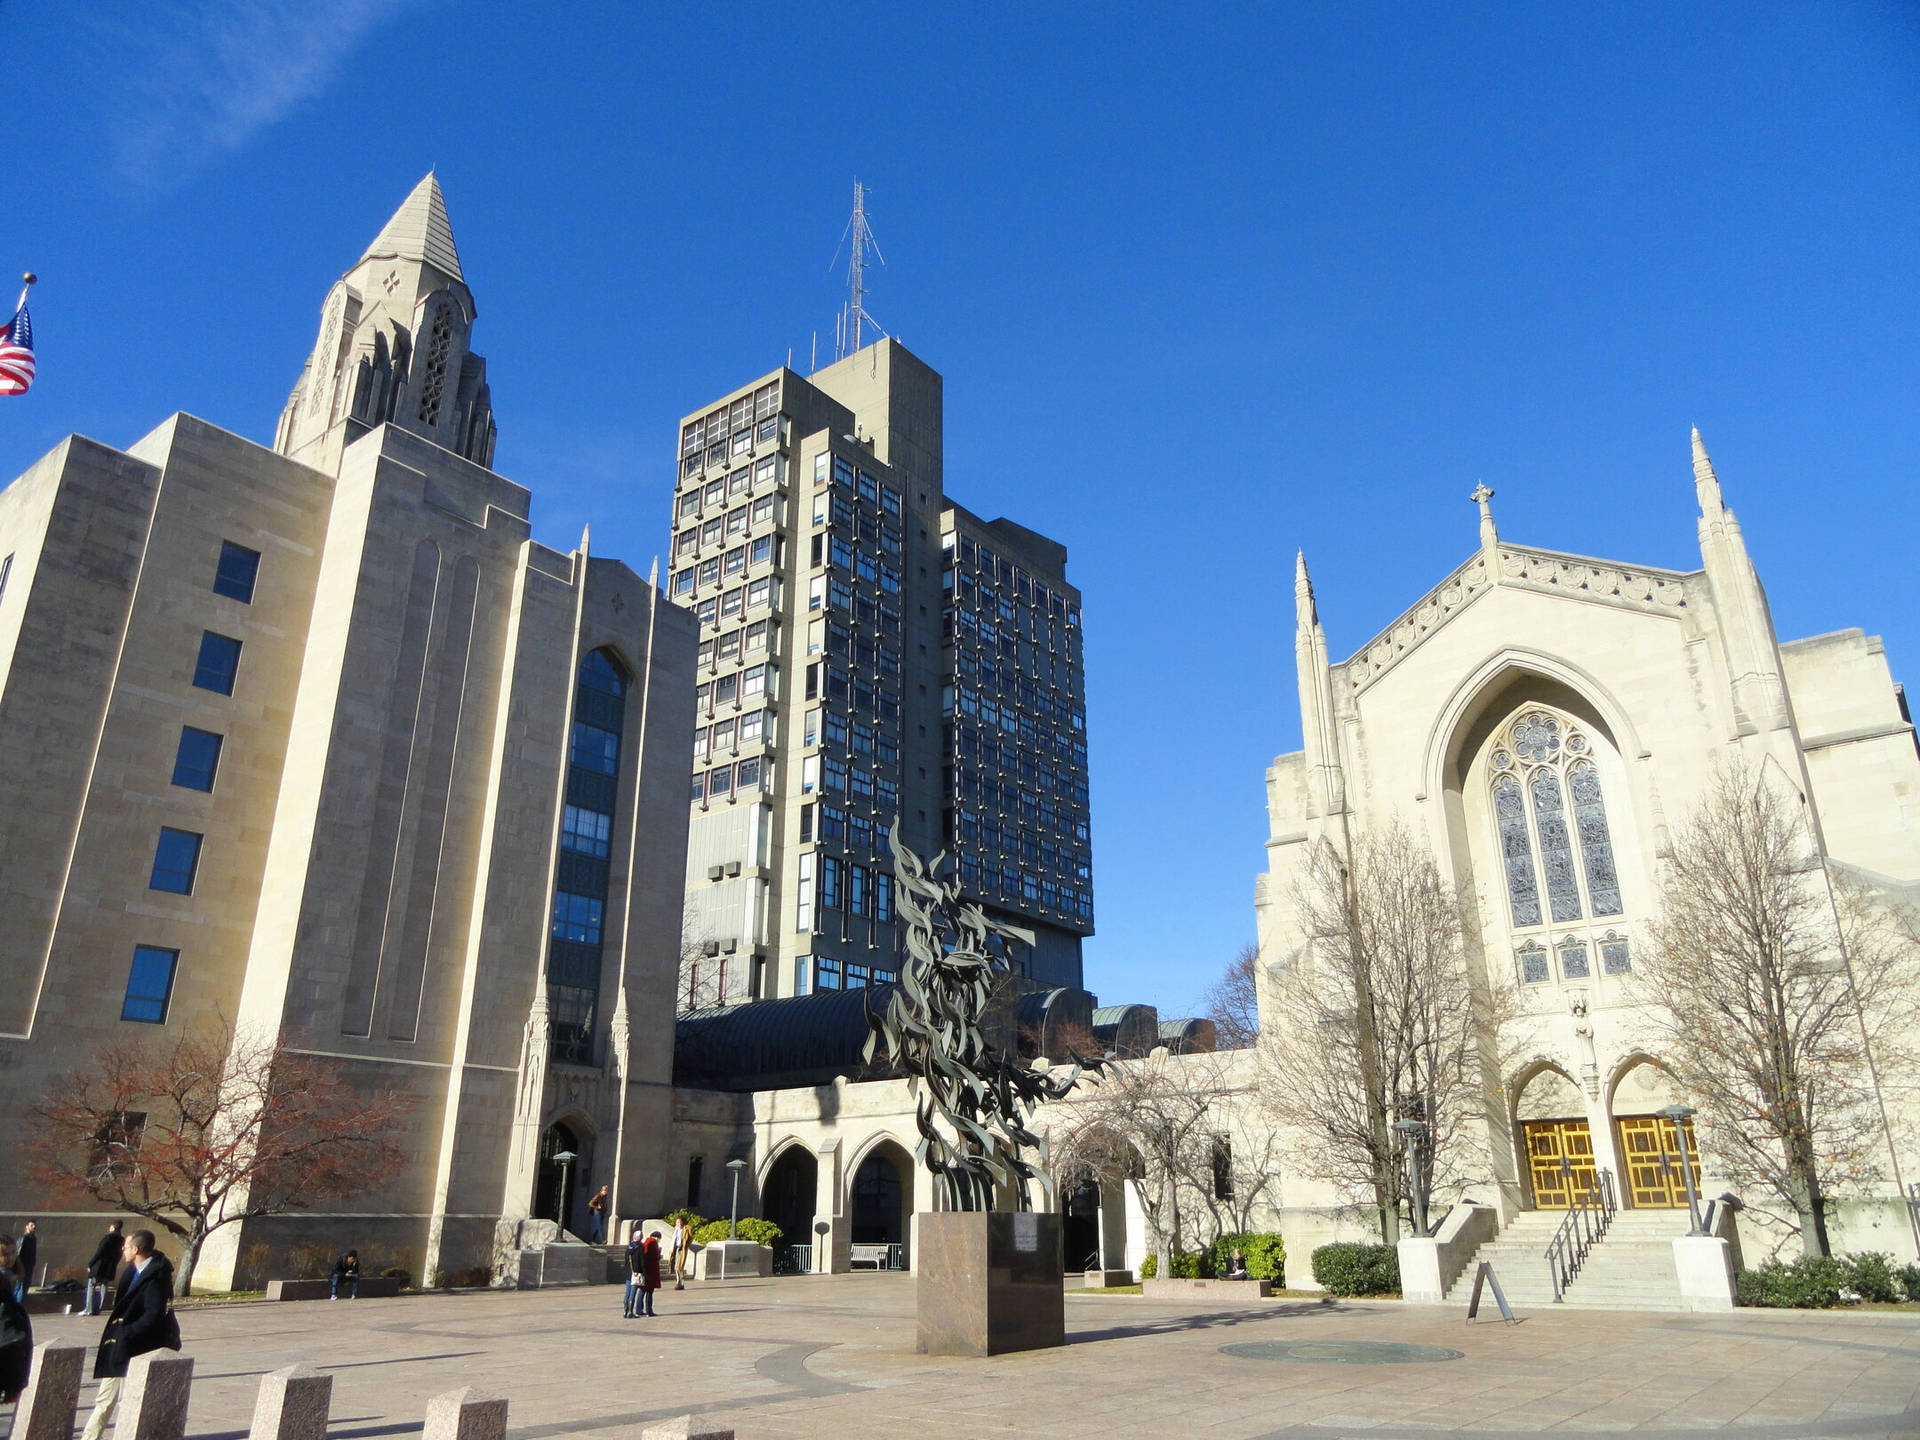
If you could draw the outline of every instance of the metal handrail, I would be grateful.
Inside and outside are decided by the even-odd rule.
[[[1615,1212],[1611,1172],[1601,1169],[1589,1191],[1574,1204],[1545,1251],[1555,1303],[1563,1303],[1566,1287],[1572,1283],[1585,1259],[1606,1232]]]

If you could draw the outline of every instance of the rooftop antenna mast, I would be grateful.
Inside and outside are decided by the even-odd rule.
[[[886,333],[866,311],[864,301],[867,292],[864,277],[869,249],[881,265],[886,264],[868,220],[866,208],[867,189],[857,179],[854,183],[854,206],[842,243],[849,246],[848,280],[849,298],[836,323],[836,361],[864,348],[864,330],[869,324],[880,336]]]

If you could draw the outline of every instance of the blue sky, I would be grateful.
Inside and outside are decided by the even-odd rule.
[[[1334,652],[1350,654],[1463,558],[1476,541],[1468,490],[1485,479],[1504,535],[1523,542],[1679,569],[1697,565],[1686,429],[1701,425],[1761,568],[1783,638],[1857,625],[1884,635],[1896,676],[1920,682],[1920,627],[1909,572],[1920,507],[1920,293],[1920,20],[1907,4],[1563,6],[515,6],[435,0],[207,0],[188,6],[5,0],[0,25],[18,109],[1,271],[34,268],[40,384],[0,410],[0,474],[15,474],[71,430],[125,445],[179,408],[265,442],[314,334],[321,297],[426,169],[437,166],[479,312],[500,427],[497,468],[533,488],[539,538],[566,547],[590,519],[597,547],[645,569],[664,537],[676,416],[829,337],[840,292],[830,265],[856,175],[869,184],[887,267],[873,280],[872,312],[947,378],[947,488],[976,513],[1007,515],[1065,542],[1086,597],[1098,930],[1086,953],[1092,989],[1184,1012],[1253,929],[1252,883],[1263,862],[1265,765],[1300,742],[1292,663],[1291,556],[1306,547]]]

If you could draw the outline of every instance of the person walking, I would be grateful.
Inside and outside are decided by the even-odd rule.
[[[103,1307],[120,1259],[123,1245],[122,1220],[116,1219],[111,1222],[88,1263],[85,1293],[84,1315],[97,1316]]]
[[[604,1184],[591,1198],[588,1203],[590,1234],[589,1243],[597,1245],[605,1244],[607,1214],[610,1203],[610,1187]]]
[[[102,1382],[81,1440],[101,1440],[116,1412],[125,1376],[133,1359],[156,1350],[181,1348],[178,1327],[170,1309],[174,1270],[166,1256],[157,1252],[153,1233],[139,1229],[126,1237],[121,1251],[126,1264],[118,1279],[115,1300],[101,1338],[93,1374]]]
[[[350,1249],[334,1261],[330,1277],[330,1300],[337,1300],[343,1281],[347,1284],[349,1299],[357,1299],[358,1283],[360,1276],[360,1264],[356,1250]]]
[[[10,1287],[0,1287],[0,1403],[16,1405],[30,1375],[33,1341],[31,1323],[22,1303],[12,1292]],[[11,1236],[0,1235],[0,1267],[11,1267],[18,1262],[18,1252]]]
[[[27,1219],[24,1223],[22,1234],[17,1244],[17,1261],[16,1268],[20,1278],[15,1297],[24,1305],[26,1293],[32,1287],[34,1270],[37,1264],[37,1221]]]
[[[655,1234],[648,1234],[643,1243],[643,1254],[640,1281],[640,1315],[654,1316],[654,1294],[661,1286],[661,1265],[662,1255],[659,1237]]]
[[[689,1220],[683,1213],[675,1219],[669,1255],[669,1268],[675,1276],[675,1291],[684,1291],[684,1275],[690,1262],[692,1243],[692,1234]]]
[[[642,1281],[645,1262],[644,1235],[640,1227],[636,1225],[625,1248],[624,1254],[628,1268],[623,1305],[623,1318],[637,1318],[640,1313],[639,1307]]]

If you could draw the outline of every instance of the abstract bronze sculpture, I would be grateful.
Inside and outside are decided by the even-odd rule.
[[[929,866],[900,842],[897,821],[889,836],[895,862],[896,902],[908,925],[908,962],[885,1005],[871,1015],[866,1060],[883,1044],[888,1059],[909,1076],[917,1099],[918,1159],[939,1179],[946,1211],[993,1210],[997,1188],[1011,1194],[1016,1211],[1034,1210],[1034,1184],[1049,1202],[1053,1185],[1045,1170],[1046,1140],[1028,1129],[1028,1119],[1041,1102],[1064,1097],[1096,1062],[1075,1057],[1072,1066],[1037,1072],[990,1045],[982,1029],[997,977],[1010,973],[1007,942],[1033,943],[1032,932],[992,920],[978,904],[962,899],[957,879],[939,879],[940,856]]]

